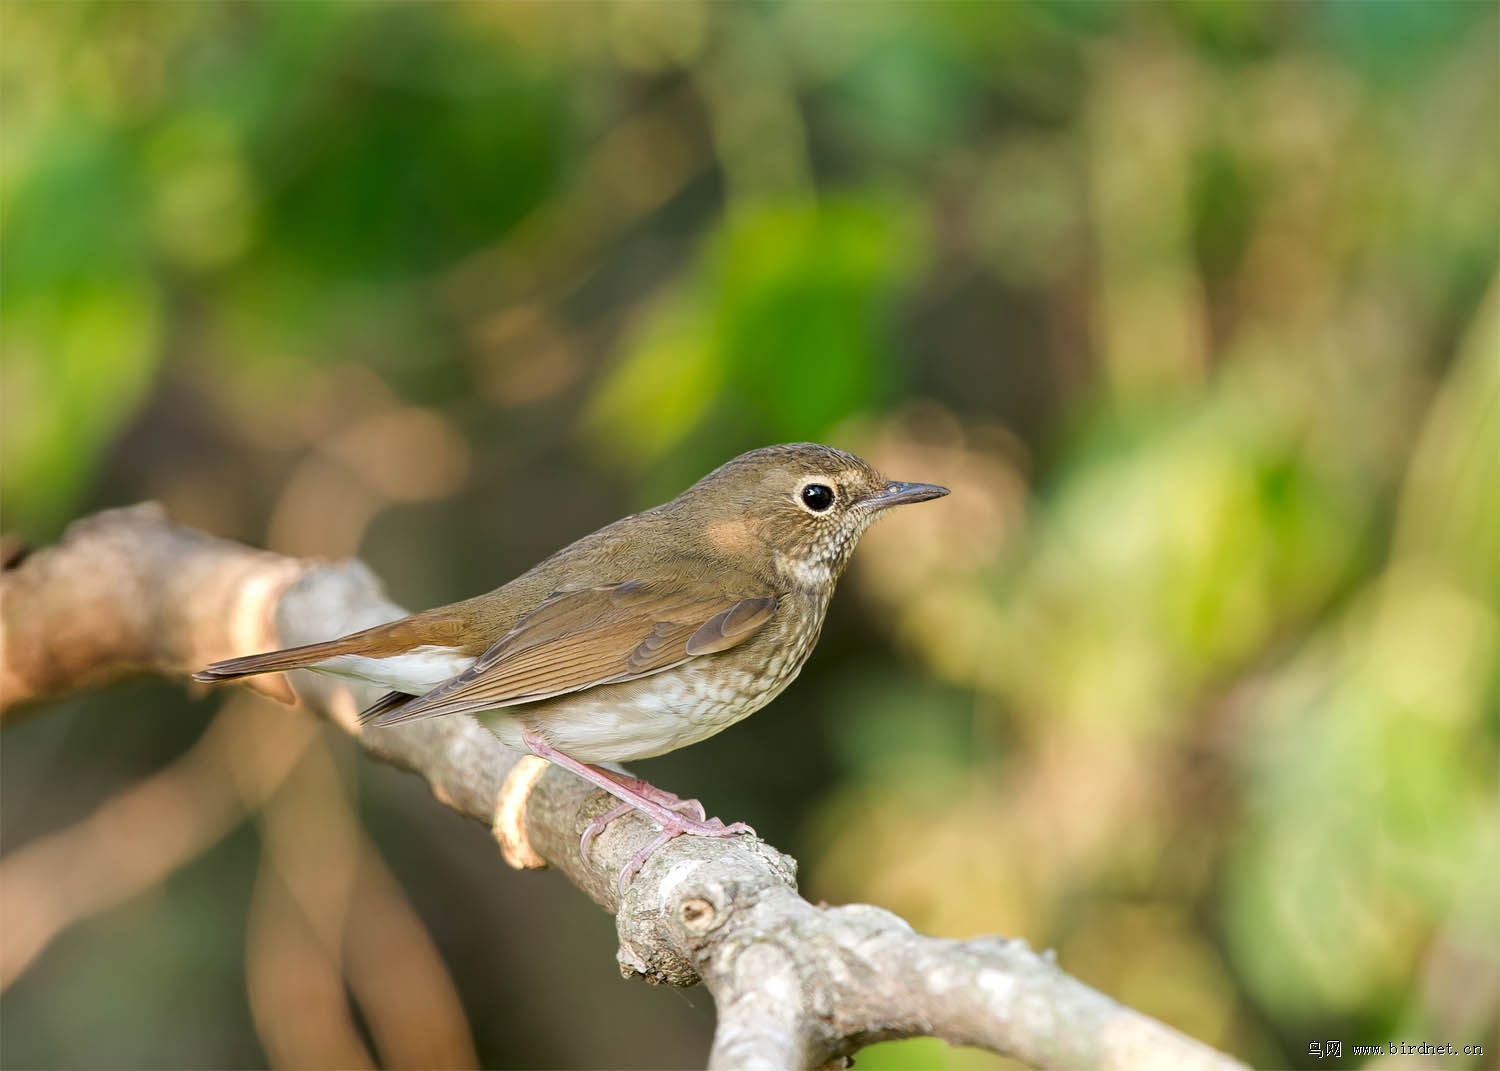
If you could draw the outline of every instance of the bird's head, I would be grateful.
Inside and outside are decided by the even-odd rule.
[[[843,571],[861,535],[882,512],[892,506],[929,500],[948,494],[946,487],[888,480],[860,457],[822,444],[800,443],[766,447],[745,453],[720,466],[682,494],[675,503],[702,524],[706,539],[716,550],[737,557],[750,557],[794,588],[828,590]]]

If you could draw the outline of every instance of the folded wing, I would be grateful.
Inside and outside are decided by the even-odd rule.
[[[480,657],[468,670],[420,697],[393,707],[390,696],[364,714],[361,719],[384,725],[456,713],[470,713],[529,702],[658,673],[694,658],[730,649],[754,635],[776,612],[775,598],[732,594],[706,587],[663,586],[632,580],[553,593]]]

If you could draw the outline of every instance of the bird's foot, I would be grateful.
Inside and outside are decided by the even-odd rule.
[[[579,850],[584,862],[589,863],[593,841],[616,819],[633,810],[639,810],[660,827],[662,831],[629,861],[622,870],[618,880],[618,889],[622,894],[630,879],[653,853],[670,840],[682,835],[721,837],[747,833],[755,835],[754,829],[744,822],[725,823],[720,819],[706,817],[702,804],[696,799],[684,800],[667,791],[658,789],[646,782],[636,780],[636,784],[650,790],[642,795],[665,808],[670,816],[665,818],[654,810],[645,810],[633,802],[622,802],[593,819],[580,837]]]
[[[726,824],[716,817],[704,820],[692,819],[679,815],[675,821],[664,825],[656,837],[634,855],[622,869],[617,880],[618,891],[623,895],[632,877],[655,852],[671,840],[682,835],[690,835],[717,838],[746,833],[756,836],[754,829],[742,821]]]
[[[622,894],[633,876],[653,853],[670,840],[682,835],[722,837],[755,832],[750,826],[741,822],[726,824],[717,818],[708,818],[701,803],[693,799],[686,800],[639,779],[580,762],[554,748],[533,732],[528,731],[522,736],[526,745],[533,753],[582,777],[615,796],[623,802],[593,819],[580,837],[579,849],[581,858],[588,864],[593,842],[611,822],[631,810],[640,811],[660,828],[660,833],[629,861],[619,875],[617,886]]]
[[[593,842],[614,820],[631,811],[636,809],[632,803],[620,802],[616,806],[594,818],[582,833],[579,842],[579,855],[587,865],[591,862],[591,847]]]
[[[648,789],[653,793],[660,793],[660,799],[647,792],[641,792],[643,797],[658,802],[668,810],[696,821],[707,821],[705,811],[698,800],[683,800],[668,792],[657,789],[646,782],[633,779],[636,787]],[[580,837],[579,852],[585,863],[589,863],[592,843],[614,820],[632,811],[640,809],[632,802],[622,802],[593,819]],[[654,821],[656,817],[654,812],[644,812]],[[606,770],[605,774],[613,774]]]

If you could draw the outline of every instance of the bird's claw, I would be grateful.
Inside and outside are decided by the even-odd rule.
[[[745,833],[756,836],[754,829],[744,822],[735,822],[727,825],[717,817],[693,820],[684,819],[663,828],[656,837],[634,855],[621,871],[617,881],[617,891],[623,896],[633,876],[656,851],[676,837],[686,835],[720,838]]]
[[[591,865],[591,847],[593,842],[613,820],[635,809],[631,803],[620,802],[616,806],[594,818],[582,833],[579,843],[579,854],[585,865]]]
[[[658,789],[660,796],[654,801],[664,809],[661,815],[642,811],[659,827],[659,833],[629,860],[618,876],[617,889],[622,895],[633,877],[651,855],[671,840],[683,835],[718,838],[746,833],[755,836],[755,830],[744,822],[724,823],[720,818],[708,818],[701,802],[695,799],[684,800]],[[591,864],[591,851],[593,843],[614,820],[633,810],[642,810],[633,804],[623,802],[593,818],[580,837],[579,846],[580,856],[586,864]]]

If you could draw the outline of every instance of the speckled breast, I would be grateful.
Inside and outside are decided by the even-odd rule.
[[[714,735],[769,703],[796,677],[818,639],[827,601],[820,606],[801,606],[801,613],[789,613],[782,626],[723,654],[695,659],[675,668],[632,681],[598,687],[538,703],[502,709],[480,717],[508,745],[524,749],[520,739],[522,728],[531,728],[558,749],[583,762],[623,762],[664,754]]]

